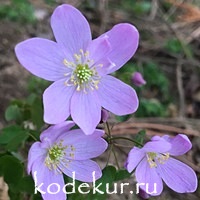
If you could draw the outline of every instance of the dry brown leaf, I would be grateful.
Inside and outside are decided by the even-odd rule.
[[[188,3],[183,2],[181,3],[178,1],[170,0],[166,0],[166,1],[179,8],[183,10],[184,13],[179,16],[178,19],[183,22],[187,22],[189,23],[193,22],[200,21],[200,8],[198,6]]]

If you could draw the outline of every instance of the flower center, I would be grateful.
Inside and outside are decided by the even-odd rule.
[[[56,161],[60,159],[64,154],[63,150],[65,150],[57,145],[54,146],[49,151],[49,157],[52,161]]]
[[[74,54],[74,58],[75,60],[74,62],[70,62],[65,59],[64,60],[63,62],[65,66],[71,69],[71,72],[64,74],[67,78],[66,82],[65,80],[65,84],[66,86],[70,86],[74,85],[75,86],[77,91],[83,91],[86,93],[90,90],[98,89],[98,84],[101,77],[99,76],[97,72],[96,67],[100,67],[104,66],[102,64],[94,65],[94,61],[89,58],[89,53],[88,51],[84,53],[82,49],[80,50],[80,54]]]
[[[76,75],[76,80],[78,80],[79,84],[85,83],[89,81],[93,74],[93,71],[90,69],[89,68],[87,64],[86,65],[82,65],[81,64],[77,65],[77,66],[74,72],[75,77]]]
[[[156,167],[157,167],[158,162],[160,164],[166,164],[164,163],[168,160],[169,156],[169,153],[161,154],[160,154],[153,152],[148,152],[147,155],[147,161],[148,161],[151,168]]]
[[[67,150],[67,147],[64,147],[62,143],[64,141],[60,141],[60,143],[55,143],[54,146],[49,149],[48,152],[47,156],[45,160],[45,165],[51,170],[55,170],[59,172],[60,174],[60,169],[58,169],[58,164],[62,161],[63,161],[66,154],[65,151],[66,148]]]

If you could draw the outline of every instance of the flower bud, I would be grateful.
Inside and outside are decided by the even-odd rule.
[[[108,119],[109,117],[109,112],[103,108],[102,107],[101,114],[101,121],[105,123]]]
[[[146,84],[146,82],[143,77],[141,73],[139,72],[134,72],[132,76],[131,80],[133,84],[139,87]]]

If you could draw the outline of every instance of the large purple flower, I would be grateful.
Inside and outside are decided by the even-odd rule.
[[[101,106],[117,115],[125,115],[135,112],[138,106],[138,99],[134,90],[129,86],[117,79],[109,75],[107,75],[117,70],[127,62],[134,54],[138,46],[139,35],[137,29],[132,25],[124,23],[116,25],[110,30],[96,39],[92,40],[90,28],[88,23],[83,15],[75,8],[69,5],[62,5],[56,8],[51,18],[51,26],[57,42],[50,41],[45,39],[37,38],[29,39],[18,44],[15,49],[18,59],[23,66],[32,73],[37,76],[54,82],[51,86],[46,89],[43,96],[44,110],[44,121],[51,124],[57,124],[67,119],[70,115],[77,125],[87,134],[93,133],[95,128],[99,122],[101,117]]]
[[[197,178],[195,173],[190,167],[183,163],[169,156],[177,156],[182,155],[191,149],[192,145],[187,136],[182,134],[180,134],[173,138],[166,136],[160,137],[155,135],[151,140],[151,141],[145,144],[143,148],[139,149],[140,148],[134,147],[129,153],[126,165],[127,171],[132,172],[136,168],[135,174],[137,182],[140,184],[140,188],[145,191],[150,193],[155,196],[161,194],[163,189],[163,185],[162,180],[166,183],[168,187],[179,193],[194,192],[197,187]],[[154,182],[157,185],[154,188]],[[146,191],[147,187],[148,183],[148,191]]]
[[[66,195],[63,189],[65,185],[62,173],[66,174],[68,176],[84,182],[91,182],[101,177],[102,173],[100,168],[97,163],[89,159],[99,156],[107,149],[107,144],[105,140],[101,137],[104,132],[96,129],[92,135],[88,136],[83,133],[81,129],[70,130],[70,128],[74,126],[74,122],[70,121],[65,121],[60,124],[56,125],[50,127],[41,134],[40,138],[41,142],[35,142],[32,146],[29,152],[28,159],[28,173],[31,172],[34,178],[36,186],[38,187],[38,191],[41,191],[44,200],[55,200],[53,199],[66,200]]]

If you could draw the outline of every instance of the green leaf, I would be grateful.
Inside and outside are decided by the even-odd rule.
[[[8,121],[17,120],[15,121],[20,121],[22,118],[21,111],[20,113],[20,108],[16,105],[11,105],[6,109],[5,114],[5,119]]]
[[[116,116],[117,121],[122,122],[124,122],[128,120],[128,118],[129,120],[132,115],[124,115],[122,116]]]
[[[20,126],[14,125],[7,127],[2,130],[2,132],[0,136],[0,144],[1,144],[5,145],[5,149],[9,150],[10,151],[17,151],[21,143],[25,141],[28,137],[27,131],[23,129]]]
[[[127,170],[123,169],[119,169],[121,170],[118,170],[115,177],[115,181],[124,180],[122,179],[130,178],[131,174],[131,172],[130,174]]]
[[[16,138],[15,136],[7,145],[6,148],[8,151],[16,151],[18,150],[21,143],[22,143],[29,137],[26,131],[21,131],[23,132],[19,132],[17,136],[16,134]]]
[[[106,190],[106,184],[109,184],[111,187],[111,185],[114,181],[115,180],[116,172],[117,172],[115,167],[113,166],[108,166],[104,168],[102,172],[102,174],[103,174],[101,178],[96,181],[96,185],[100,184],[101,182],[102,184],[100,188],[99,186],[99,189],[105,192]]]
[[[122,1],[122,6],[129,11],[134,11],[135,14],[139,15],[147,13],[150,11],[152,4],[151,6],[151,2],[146,1],[142,0],[144,1],[140,0],[141,1],[126,0],[127,1]]]
[[[138,143],[143,144],[146,133],[146,131],[144,130],[142,130],[138,132],[135,138],[135,139]],[[137,146],[142,147],[136,144],[134,145]]]
[[[19,160],[12,156],[8,155],[0,157],[0,173],[4,178],[5,182],[8,184],[17,184],[19,182],[23,175],[23,167]]]
[[[34,193],[35,185],[34,187],[34,182],[31,176],[26,176],[24,177],[19,181],[17,186],[16,187],[18,191],[25,192],[29,194],[33,194]]]
[[[40,129],[44,123],[43,120],[43,109],[42,102],[41,98],[37,97],[33,102],[31,108],[31,119],[35,125],[36,125],[38,129]]]
[[[98,186],[99,184],[101,185],[97,188],[101,191],[105,193],[103,194],[97,193],[93,195],[93,199],[96,200],[101,200],[106,199],[107,195],[106,190],[106,185],[109,185],[109,188],[113,186],[112,185],[115,180],[116,172],[116,168],[113,166],[108,166],[103,169],[102,174],[103,174],[101,178],[96,181],[95,185]],[[92,195],[92,192],[91,193]]]
[[[36,193],[33,197],[33,200],[43,200],[43,198],[42,198],[40,193],[37,194]]]
[[[115,167],[113,166],[108,166],[104,168],[102,172],[102,177],[95,182],[95,186],[93,185],[94,186],[93,189],[96,187],[102,192],[104,193],[102,194],[98,192],[94,193],[94,191],[90,191],[90,192],[87,199],[96,200],[106,200],[107,198],[107,194],[106,190],[107,190],[112,187],[115,180],[116,172],[117,172]],[[109,188],[105,188],[108,187],[110,187]]]
[[[156,117],[165,116],[166,114],[166,108],[156,99],[148,99],[150,100],[142,98],[140,100],[140,105],[135,115],[138,117]]]
[[[20,126],[14,125],[12,125],[3,129],[2,130],[0,137],[0,144],[6,144],[10,142],[13,138],[15,138],[16,135],[23,130]]]

